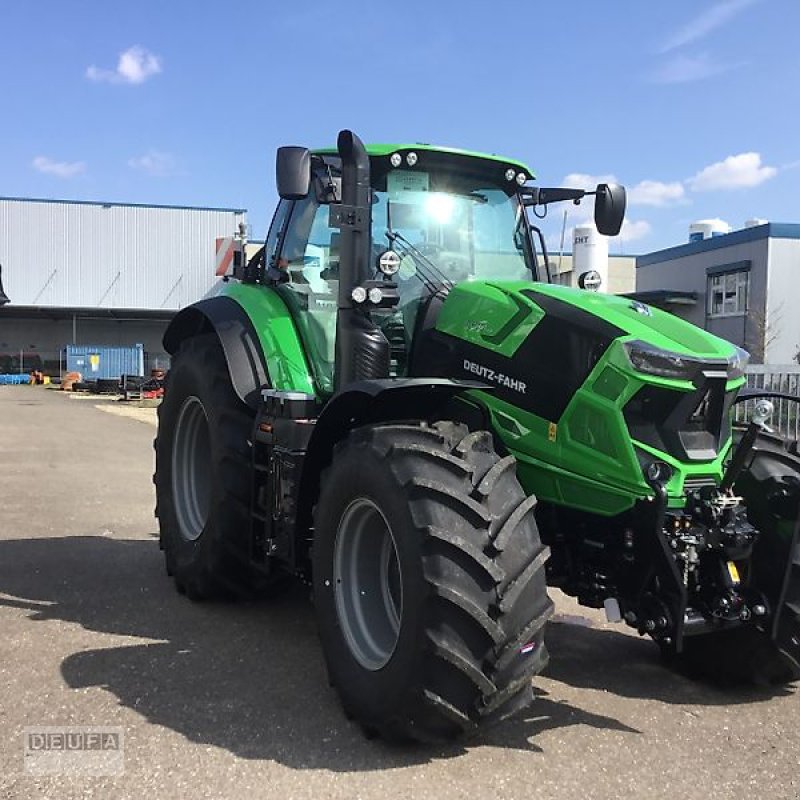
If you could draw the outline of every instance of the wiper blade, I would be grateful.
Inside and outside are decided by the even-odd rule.
[[[415,259],[420,267],[423,267],[423,275],[426,268],[433,276],[433,278],[438,280],[449,288],[452,288],[453,284],[431,259],[424,254],[400,233],[387,231],[387,235],[393,242],[398,241],[403,245],[403,249]],[[434,290],[438,288],[427,279],[426,284],[430,289]],[[430,275],[427,276],[429,280]]]
[[[386,216],[386,223],[387,229],[386,234],[390,247],[394,247],[397,241],[403,244],[404,254],[411,254],[420,267],[427,267],[428,271],[446,285],[449,290],[453,285],[439,269],[432,260],[427,257],[414,245],[401,234],[393,230],[391,220],[391,202],[387,197]],[[422,268],[421,273],[422,281],[432,293],[440,290]]]

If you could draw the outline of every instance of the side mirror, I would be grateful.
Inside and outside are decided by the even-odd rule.
[[[311,174],[311,152],[306,148],[295,146],[284,146],[277,149],[276,164],[276,179],[278,194],[282,199],[291,200],[298,200],[307,196],[310,190]]]
[[[615,236],[620,232],[625,214],[626,204],[626,192],[623,186],[615,184],[598,184],[596,190],[594,214],[595,224],[600,233],[607,236]]]

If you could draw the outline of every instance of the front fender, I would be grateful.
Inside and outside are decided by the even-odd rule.
[[[365,425],[391,421],[437,419],[444,411],[448,403],[456,397],[470,390],[480,389],[491,391],[492,387],[478,382],[443,379],[408,378],[388,378],[355,382],[336,393],[325,406],[317,420],[306,452],[299,501],[298,532],[302,538],[311,525],[311,510],[316,500],[321,472],[330,461],[335,444],[346,436],[350,430]]]

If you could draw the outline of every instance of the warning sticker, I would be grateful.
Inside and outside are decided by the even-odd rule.
[[[429,174],[424,172],[415,172],[403,170],[394,170],[389,173],[387,177],[387,188],[390,200],[394,201],[399,199],[403,192],[411,191],[424,192],[428,192],[430,185]]]

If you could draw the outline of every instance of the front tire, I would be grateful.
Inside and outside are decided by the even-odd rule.
[[[545,623],[552,612],[543,569],[549,550],[541,544],[533,515],[535,499],[526,497],[517,480],[514,459],[496,454],[489,432],[470,432],[461,424],[442,422],[434,424],[383,424],[356,429],[336,448],[331,466],[324,474],[315,519],[313,563],[314,598],[319,630],[331,682],[336,687],[347,715],[357,720],[368,733],[394,740],[448,741],[502,719],[527,706],[532,698],[531,677],[543,669],[548,659],[543,637]]]
[[[250,499],[252,481],[250,444],[253,422],[253,412],[239,400],[232,387],[223,351],[216,334],[207,334],[184,340],[168,374],[165,396],[158,410],[159,424],[156,442],[156,471],[154,477],[157,499],[156,514],[159,520],[161,546],[164,551],[167,573],[173,576],[178,591],[198,600],[252,595],[263,587],[264,578],[252,568],[249,557]]]

